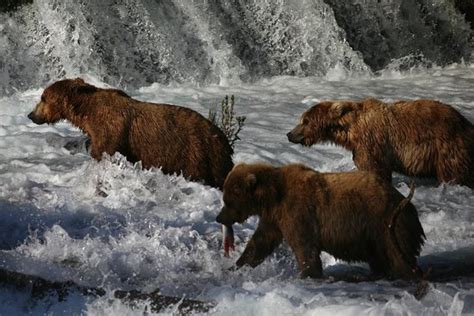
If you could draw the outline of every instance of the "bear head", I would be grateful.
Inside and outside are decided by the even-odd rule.
[[[299,124],[287,134],[288,140],[293,143],[298,143],[308,147],[316,143],[330,141],[334,141],[335,133],[346,128],[351,123],[354,118],[351,114],[360,107],[360,104],[346,101],[328,101],[324,102],[318,103],[302,114]]]
[[[278,203],[282,198],[282,182],[279,178],[278,168],[265,164],[239,164],[234,167],[225,180],[223,191],[223,196],[224,206],[215,221],[225,225],[231,225],[237,222],[242,223],[251,216],[256,215],[261,216],[264,211],[270,211],[274,205]]]
[[[43,91],[40,102],[36,106],[35,108],[28,116],[34,123],[39,124],[45,124],[43,123],[54,124],[60,120],[69,118],[71,112],[80,102],[82,96],[95,92],[97,88],[84,82],[84,80],[78,78],[76,79],[67,79],[58,81],[49,86]]]

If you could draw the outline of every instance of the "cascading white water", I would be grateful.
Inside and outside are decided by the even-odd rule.
[[[411,58],[403,58],[403,63],[395,62],[403,69],[410,68],[418,63],[424,66],[433,63],[443,65],[465,59],[469,59],[472,51],[472,32],[462,15],[454,8],[453,1],[437,0],[351,0],[346,1],[330,0],[325,0],[334,10],[337,22],[345,30],[347,38],[352,47],[362,53],[364,60],[371,68],[380,69],[390,63],[392,59],[397,59],[407,56]]]
[[[199,84],[253,80],[277,75],[322,76],[336,68],[348,74],[372,72],[386,66],[394,58],[410,56],[408,66],[418,62],[441,63],[456,62],[471,55],[470,30],[462,15],[455,11],[451,1],[438,0],[428,5],[425,0],[353,0],[344,2],[331,0],[224,1],[146,0],[137,1],[121,0],[88,1],[58,0],[43,0],[24,6],[13,12],[0,14],[0,92],[8,94],[31,87],[41,87],[58,78],[89,74],[113,85],[125,88],[134,88],[153,83],[188,82]]]

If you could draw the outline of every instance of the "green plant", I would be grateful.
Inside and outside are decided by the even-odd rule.
[[[221,104],[219,116],[215,106],[209,110],[209,114],[208,117],[211,122],[222,130],[227,137],[230,145],[233,148],[235,142],[240,139],[238,135],[243,128],[246,117],[244,116],[236,116],[234,110],[234,102],[235,100],[234,95],[231,95],[230,100],[227,94],[222,101]]]

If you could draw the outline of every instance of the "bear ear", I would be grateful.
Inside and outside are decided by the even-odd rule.
[[[95,86],[89,85],[88,84],[86,85],[77,87],[75,90],[76,90],[76,93],[85,94],[91,94],[97,91],[97,88]]]
[[[77,77],[79,78],[74,79],[74,82],[80,84],[85,84],[85,81],[81,78]]]
[[[250,190],[253,190],[255,187],[257,183],[257,178],[255,174],[251,173],[250,173],[246,175],[245,180],[246,187]]]
[[[241,168],[245,168],[246,166],[246,164],[244,163],[237,163],[239,164],[235,164],[233,168],[234,169],[236,170]]]
[[[333,102],[330,108],[331,110],[331,114],[333,118],[340,118],[353,110],[353,107],[351,103],[350,102],[338,101],[337,102]]]
[[[93,93],[97,91],[97,89],[95,86],[88,84],[81,78],[77,78],[72,80],[71,88],[73,93],[80,94],[89,94]]]

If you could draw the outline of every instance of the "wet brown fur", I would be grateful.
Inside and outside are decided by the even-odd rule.
[[[434,177],[440,182],[456,183],[474,187],[474,126],[451,106],[432,100],[400,101],[388,105],[372,98],[358,102],[344,101],[330,101],[317,104],[302,114],[301,121],[288,135],[290,141],[308,146],[322,142],[332,142],[344,147],[352,152],[354,162],[358,169],[374,171],[387,179],[391,179],[391,173],[394,171],[412,176]]]
[[[278,167],[262,164],[239,164],[229,174],[224,185],[224,206],[216,221],[228,225],[245,221],[249,216],[257,215],[260,219],[256,230],[236,264],[240,266],[247,264],[253,267],[258,265],[284,240],[288,243],[295,255],[302,277],[322,277],[322,269],[320,252],[325,251],[340,259],[351,262],[359,261],[368,262],[374,274],[391,277],[410,279],[419,277],[416,260],[424,241],[424,233],[414,206],[386,181],[374,173],[363,171],[344,173],[319,173],[303,165],[296,164]]]
[[[132,162],[141,161],[143,168],[161,167],[163,172],[168,174],[179,173],[194,181],[201,181],[213,187],[222,188],[226,176],[233,166],[232,157],[232,149],[222,131],[201,115],[190,109],[174,105],[148,103],[133,99],[122,91],[114,89],[102,89],[86,83],[81,79],[66,79],[54,83],[45,89],[39,103],[29,116],[35,123],[54,123],[65,118],[86,133],[91,140],[90,153],[95,159],[101,160],[103,153],[112,154],[119,152]]]

